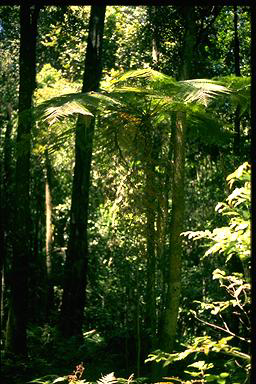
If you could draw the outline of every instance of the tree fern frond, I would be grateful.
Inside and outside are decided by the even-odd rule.
[[[187,120],[187,135],[192,138],[197,139],[202,143],[211,145],[213,144],[220,145],[224,145],[231,141],[232,133],[224,129],[222,124],[213,116],[207,111],[197,109],[199,110],[189,112]]]
[[[249,77],[240,77],[233,75],[229,75],[231,76],[220,77],[219,76],[218,81],[233,91],[231,99],[235,105],[239,104],[241,108],[240,114],[241,116],[247,112],[250,116],[251,104],[250,106],[251,98],[251,78]]]
[[[134,80],[143,78],[145,79],[159,81],[159,80],[164,81],[168,83],[173,82],[175,82],[175,80],[168,76],[151,68],[142,68],[144,69],[131,70],[126,72],[122,74],[117,75],[111,82],[112,85],[116,85],[118,83],[123,82],[129,80]]]
[[[147,89],[137,86],[138,87],[126,86],[120,86],[113,88],[113,92],[112,90],[111,95],[117,94],[119,93],[123,93],[148,94],[152,94],[154,93],[152,89]]]
[[[116,384],[117,382],[117,380],[115,376],[114,377],[114,372],[111,373],[104,376],[98,380],[97,379],[97,384]]]
[[[240,76],[230,75],[228,76],[216,77],[211,80],[216,81],[217,81],[221,84],[233,90],[234,91],[238,91],[244,88],[252,86],[251,85],[251,78],[247,76]]]
[[[87,93],[72,93],[59,96],[48,100],[42,103],[35,108],[36,119],[39,120],[46,121],[50,125],[54,124],[62,118],[68,116],[76,114],[81,114],[85,116],[92,117],[93,113],[88,108],[94,109],[99,108],[101,102],[104,102],[104,105],[111,105],[120,106],[121,102],[118,100],[116,100],[103,93],[91,92]]]
[[[55,123],[59,121],[63,118],[74,114],[80,114],[86,116],[90,118],[94,116],[89,110],[80,103],[76,101],[69,101],[64,104],[64,105],[56,107],[48,107],[45,111],[43,117],[43,121],[47,122],[50,126]]]
[[[134,70],[120,75],[112,81],[112,91],[117,92],[139,92],[161,97],[167,96],[171,97],[170,102],[174,98],[187,103],[198,102],[206,106],[207,106],[211,99],[219,94],[228,94],[232,91],[216,80],[202,79],[196,79],[181,81],[177,81],[174,79],[150,68]],[[123,82],[133,83],[137,84],[137,81],[143,79],[147,79],[150,87],[135,87],[122,85]]]
[[[206,106],[208,105],[210,100],[214,97],[220,94],[230,94],[231,90],[219,83],[218,82],[206,79],[193,79],[191,80],[180,81],[179,83],[185,85],[184,92],[187,92],[187,95],[184,100],[187,103],[195,102],[196,101]],[[187,84],[188,88],[186,89]]]

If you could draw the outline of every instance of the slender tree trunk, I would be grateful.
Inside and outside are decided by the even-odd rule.
[[[44,175],[42,167],[34,163],[33,166],[33,176],[31,179],[30,191],[31,197],[31,207],[32,237],[33,240],[32,245],[33,252],[31,252],[31,258],[29,261],[28,296],[28,310],[31,322],[42,325],[45,321],[46,315],[46,307],[47,283],[46,274],[45,257],[43,251],[43,232],[45,228],[44,223]]]
[[[168,276],[168,284],[166,308],[161,347],[166,351],[170,352],[173,348],[175,340],[179,307],[181,290],[181,270],[182,254],[181,239],[180,235],[183,229],[184,213],[184,180],[185,158],[185,130],[186,116],[184,112],[177,112],[176,123],[176,130],[174,138],[174,159],[173,168],[172,191],[172,212],[170,228],[170,245],[168,267],[169,267]]]
[[[146,221],[147,219],[146,228],[147,258],[147,271],[146,294],[145,328],[146,328],[148,343],[148,353],[153,346],[155,342],[156,330],[156,258],[155,235],[155,217],[156,213],[155,190],[155,167],[151,160],[146,167],[146,183],[145,187],[146,191]]]
[[[169,201],[171,190],[171,175],[173,152],[173,145],[174,147],[173,138],[175,133],[176,125],[176,112],[172,112],[171,119],[171,133],[169,139],[168,158],[167,163],[165,167],[165,175],[163,197],[163,201],[162,238],[161,253],[159,258],[161,279],[162,294],[160,306],[158,325],[158,339],[162,339],[162,333],[165,315],[165,309],[166,305],[168,284],[169,278],[168,274],[169,268],[169,259],[167,253],[167,247],[166,243],[167,237],[170,231],[169,219],[168,215],[169,209]]]
[[[83,116],[79,116],[76,127],[75,160],[72,195],[71,212],[70,231],[65,268],[65,276],[61,315],[61,329],[64,336],[81,335],[84,317],[85,295],[87,276],[88,254],[88,238],[87,234],[89,199],[89,190],[91,163],[95,122],[94,118],[89,121]],[[101,59],[102,55],[102,45],[105,14],[106,6],[91,5],[88,40],[85,63],[85,68],[82,92],[97,91],[102,73]]]
[[[186,116],[185,112],[176,112],[176,125],[173,140],[174,140],[173,149],[174,153],[172,187],[172,212],[170,228],[170,243],[168,267],[168,285],[166,307],[164,317],[164,323],[161,338],[161,348],[167,352],[171,352],[174,347],[176,333],[181,290],[181,279],[182,247],[180,235],[183,229],[184,213],[185,202],[184,197],[185,149],[185,136]],[[192,69],[193,49],[196,43],[195,32],[195,13],[194,6],[184,6],[182,8],[185,24],[185,31],[183,49],[183,60],[180,72],[180,80],[190,79],[192,73]]]
[[[13,248],[14,252],[13,256],[12,275],[12,288],[7,331],[6,347],[11,352],[17,354],[26,355],[27,351],[26,330],[27,326],[28,306],[28,271],[31,248],[30,239],[30,206],[29,202],[30,198],[29,194],[30,186],[30,163],[31,141],[32,115],[31,109],[32,105],[32,97],[35,86],[36,70],[36,49],[37,21],[39,10],[37,6],[33,9],[29,5],[21,4],[20,9],[20,77],[19,100],[19,115],[17,137],[15,187],[15,208],[16,206],[15,220],[16,228]]]
[[[0,160],[0,296],[1,294],[0,299],[1,300],[0,305],[0,315],[1,313],[0,322],[0,329],[2,329],[3,321],[3,295],[4,275],[4,267],[5,239],[5,232],[4,227],[5,229],[4,216],[4,196],[3,177],[4,179],[3,170],[3,162],[4,161]],[[0,139],[1,141],[2,134],[2,128],[0,125]],[[0,335],[0,337],[0,342],[2,339]]]
[[[153,126],[149,126],[145,133],[145,141],[146,155],[148,158],[145,171],[146,175],[145,194],[146,202],[146,233],[147,255],[147,272],[146,295],[145,327],[147,335],[147,345],[146,349],[148,353],[154,349],[156,344],[157,315],[156,310],[156,253],[157,251],[156,240],[157,235],[155,225],[157,214],[157,204],[156,200],[157,192],[156,170],[155,168],[159,153],[161,144],[160,132],[153,132]],[[159,38],[156,19],[157,15],[157,8],[154,6],[149,6],[148,10],[152,25],[152,60],[154,69],[158,69],[159,61],[159,52],[158,48],[159,44]]]
[[[52,223],[52,169],[51,162],[49,156],[48,151],[46,151],[45,156],[45,166],[46,170],[45,181],[45,209],[46,231],[45,245],[46,253],[46,261],[47,283],[47,319],[50,320],[50,312],[53,307],[54,295],[54,289],[52,279],[52,244],[53,240]]]
[[[1,269],[1,329],[3,329],[5,325],[5,303],[7,298],[5,289],[9,284],[9,267],[11,264],[11,235],[13,220],[12,201],[13,195],[12,184],[13,180],[12,159],[12,150],[11,137],[13,125],[12,122],[12,109],[11,104],[8,104],[6,109],[7,115],[7,121],[4,141],[3,150],[3,162],[1,162],[1,237],[0,239]]]
[[[152,67],[157,70],[158,70],[159,62],[159,43],[160,39],[159,32],[158,19],[157,21],[158,14],[158,10],[157,6],[153,6],[151,5],[147,7],[148,16],[151,24],[152,40]]]
[[[234,53],[235,71],[235,75],[239,77],[241,76],[240,69],[240,48],[238,32],[238,18],[237,5],[234,5]],[[235,132],[234,141],[234,152],[235,158],[238,158],[240,153],[241,138],[240,125],[241,120],[240,115],[240,105],[237,105],[235,112],[234,121],[234,128]]]
[[[145,327],[148,335],[148,353],[153,350],[156,346],[157,317],[156,306],[156,286],[157,282],[156,278],[157,250],[158,234],[156,230],[157,209],[158,209],[160,194],[159,187],[157,181],[156,167],[161,149],[162,140],[160,127],[153,132],[153,127],[149,127],[145,132],[146,140],[145,145],[148,159],[145,170],[146,176],[145,190],[146,220],[146,231],[147,253],[147,272],[146,295]]]
[[[158,69],[159,63],[159,37],[157,21],[157,8],[158,7],[154,6],[149,7],[152,9],[153,28],[152,39],[152,51],[153,67],[156,69]]]

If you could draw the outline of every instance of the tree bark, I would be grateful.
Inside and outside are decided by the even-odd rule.
[[[185,132],[186,116],[184,112],[177,112],[176,119],[176,127],[174,139],[174,154],[172,188],[172,212],[170,228],[170,244],[168,266],[168,284],[166,305],[163,330],[161,343],[161,347],[164,351],[171,352],[173,348],[175,340],[179,307],[181,290],[181,272],[182,252],[181,239],[180,235],[183,229],[184,213],[184,181],[185,159]]]
[[[19,109],[18,125],[16,145],[15,194],[15,236],[13,248],[12,283],[11,297],[7,330],[6,348],[15,354],[27,355],[27,343],[26,338],[28,299],[28,272],[31,248],[30,239],[31,232],[30,213],[30,163],[31,141],[32,115],[31,109],[33,92],[35,88],[36,70],[36,50],[37,20],[39,12],[39,7],[37,6],[33,9],[28,5],[22,4],[20,7],[20,56],[19,60],[20,70]]]
[[[158,33],[159,26],[157,20],[157,16],[158,10],[156,6],[148,6],[148,11],[149,19],[151,23],[152,27],[152,67],[156,70],[158,70],[159,64],[159,37],[159,31]]]
[[[45,157],[45,222],[46,226],[45,243],[46,262],[47,284],[47,312],[46,317],[49,321],[51,309],[53,308],[54,294],[54,290],[52,278],[52,245],[53,241],[52,222],[52,181],[53,183],[52,176],[52,167],[48,152],[46,150]]]
[[[184,213],[185,200],[184,199],[184,185],[185,163],[185,136],[186,116],[185,112],[180,111],[176,113],[176,126],[174,131],[173,144],[173,151],[174,155],[172,176],[172,208],[170,230],[170,244],[168,266],[168,284],[166,306],[164,317],[164,323],[161,336],[161,349],[167,352],[171,352],[174,347],[176,333],[181,290],[182,243],[180,235],[183,229]],[[180,80],[190,79],[193,69],[192,65],[193,61],[193,50],[196,43],[195,28],[195,13],[194,6],[184,6],[182,8],[185,24],[185,29],[183,49],[183,57],[182,66],[180,70]]]
[[[156,310],[156,287],[157,279],[156,281],[157,244],[160,240],[157,236],[156,226],[157,212],[159,203],[160,195],[159,187],[157,181],[156,165],[157,165],[162,144],[161,129],[158,127],[154,128],[153,126],[146,126],[145,137],[145,144],[147,160],[145,170],[146,177],[145,190],[146,222],[146,233],[147,255],[147,271],[146,294],[145,328],[147,333],[148,346],[147,347],[148,353],[153,350],[156,346],[157,315]]]
[[[83,320],[84,320],[85,294],[87,278],[88,252],[88,237],[87,233],[88,221],[89,195],[90,176],[93,141],[95,122],[94,118],[89,121],[83,116],[79,116],[76,125],[75,162],[73,181],[71,211],[70,231],[65,268],[65,277],[60,324],[63,335],[67,337],[74,335],[80,336],[82,332]],[[88,40],[85,63],[85,68],[82,92],[97,91],[99,86],[102,73],[102,68],[101,64],[103,35],[106,6],[91,5]]]
[[[30,193],[32,198],[31,201],[31,210],[32,240],[31,247],[33,251],[31,254],[31,258],[29,261],[28,295],[28,311],[30,318],[30,322],[41,325],[45,322],[46,310],[47,306],[46,302],[47,292],[47,280],[45,260],[45,256],[43,251],[44,241],[44,237],[43,233],[45,229],[44,220],[44,176],[43,169],[40,164],[34,164],[31,167],[31,171],[33,168],[33,174],[31,178]]]
[[[155,342],[156,330],[156,258],[155,235],[156,202],[155,201],[155,167],[151,160],[146,167],[146,183],[145,188],[146,196],[146,233],[147,255],[147,271],[146,294],[145,328],[146,328],[148,343],[148,353],[153,347]]]
[[[13,127],[12,120],[12,107],[10,103],[6,107],[7,117],[7,121],[3,149],[3,160],[1,163],[1,211],[0,220],[1,224],[0,237],[1,277],[1,290],[0,288],[1,296],[1,329],[3,329],[5,325],[5,316],[6,288],[9,284],[9,267],[12,261],[11,258],[12,253],[11,250],[11,236],[13,221],[13,211],[12,207],[13,193],[12,183],[13,183],[12,154],[12,149],[11,136]]]

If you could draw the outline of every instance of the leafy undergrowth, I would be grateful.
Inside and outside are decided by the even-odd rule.
[[[95,382],[99,377],[104,376],[114,371],[116,375],[123,377],[127,376],[136,369],[134,361],[130,361],[128,356],[125,355],[120,347],[123,343],[122,338],[118,342],[111,339],[107,342],[95,330],[84,333],[83,339],[72,337],[67,340],[62,339],[55,327],[47,326],[40,327],[36,326],[29,329],[28,335],[29,349],[30,353],[27,359],[20,359],[16,356],[6,354],[2,356],[2,373],[1,371],[2,382],[8,384],[24,384],[37,378],[45,377],[46,381],[41,380],[42,383],[50,383],[55,379],[59,377],[67,377],[70,373],[71,369],[79,362],[83,361],[86,365],[86,381],[91,382]]]

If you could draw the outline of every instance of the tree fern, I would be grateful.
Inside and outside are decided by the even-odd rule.
[[[231,92],[228,88],[221,84],[217,80],[201,79],[197,79],[182,81],[177,81],[174,79],[150,68],[146,68],[127,72],[116,77],[111,83],[109,89],[112,91],[123,90],[128,91],[129,87],[124,85],[128,83],[130,86],[134,84],[140,85],[142,80],[143,82],[144,88],[137,87],[136,92],[148,90],[145,88],[145,84],[149,86],[149,95],[152,94],[152,88],[154,91],[154,96],[165,97],[175,97],[175,100],[187,103],[194,102],[199,102],[205,105],[208,105],[210,99],[219,94],[227,94]],[[135,91],[134,87],[131,88]]]
[[[104,89],[100,93],[92,92],[85,94],[71,94],[65,95],[48,100],[37,107],[36,112],[37,118],[46,121],[51,124],[63,117],[78,113],[88,116],[91,116],[90,108],[95,108],[104,105],[105,107],[120,108],[124,107],[123,103],[128,94],[137,94],[150,98],[157,98],[161,100],[162,106],[169,107],[175,101],[185,103],[199,102],[206,106],[212,98],[219,94],[225,94],[230,93],[229,89],[211,80],[199,79],[178,82],[168,76],[149,68],[144,69],[129,71],[124,74],[120,75],[111,82],[109,86]],[[140,84],[142,79],[145,84]]]
[[[80,93],[68,94],[53,98],[39,105],[36,109],[36,118],[51,125],[67,117],[77,114],[81,114],[90,119],[97,109],[100,113],[100,119],[106,123],[101,126],[101,134],[103,138],[120,149],[118,142],[119,138],[123,136],[122,131],[126,136],[125,140],[132,141],[125,132],[125,126],[133,124],[133,129],[135,136],[140,132],[145,116],[150,116],[152,124],[156,126],[163,122],[168,122],[171,111],[187,111],[187,117],[188,135],[208,144],[216,143],[223,144],[230,141],[230,133],[224,130],[223,124],[218,123],[215,117],[205,110],[211,102],[213,110],[218,107],[220,101],[212,101],[219,99],[215,96],[231,97],[234,103],[240,102],[243,106],[243,111],[249,110],[249,79],[240,80],[234,76],[211,80],[205,79],[198,79],[179,81],[150,68],[129,71],[121,74],[111,80],[100,92]],[[65,140],[65,135],[58,139]]]

